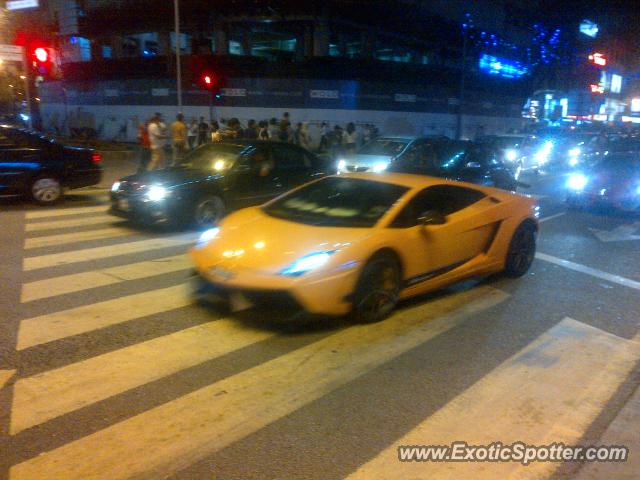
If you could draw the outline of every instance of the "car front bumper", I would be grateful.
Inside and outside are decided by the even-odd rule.
[[[301,310],[311,314],[334,316],[346,315],[352,310],[352,304],[348,296],[354,291],[357,278],[356,268],[319,276],[310,276],[290,277],[249,272],[234,272],[233,278],[223,278],[213,273],[195,270],[192,279],[192,285],[197,295],[210,295],[217,299],[230,302],[231,306],[245,302],[249,304],[277,310]]]
[[[171,222],[175,217],[175,211],[176,207],[165,199],[161,201],[149,201],[142,195],[125,195],[111,192],[111,207],[109,211],[112,215],[147,224],[158,224]]]

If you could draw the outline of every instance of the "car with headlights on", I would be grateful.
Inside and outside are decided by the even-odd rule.
[[[595,158],[588,164],[582,165],[579,169],[568,176],[566,186],[568,192],[567,197],[568,204],[573,207],[585,207],[601,205],[615,208],[623,211],[640,212],[640,153],[608,153]]]
[[[175,225],[194,224],[201,227],[211,226],[220,220],[228,211],[262,203],[306,182],[323,175],[323,162],[311,153],[300,147],[286,143],[237,140],[228,142],[206,144],[188,153],[180,166],[145,172],[125,177],[114,183],[111,189],[111,214],[148,224],[171,224]]]
[[[351,312],[359,322],[371,322],[383,319],[391,312],[399,300],[440,288],[468,277],[500,272],[515,278],[524,275],[534,260],[538,225],[536,204],[531,198],[488,187],[419,175],[388,173],[349,173],[325,177],[296,189],[262,206],[243,209],[224,218],[216,228],[205,231],[190,252],[195,269],[193,280],[195,295],[237,306],[259,305],[324,315],[343,315]]]
[[[338,157],[336,164],[336,169],[338,173],[349,172],[362,172],[369,171],[378,173],[386,170],[391,163],[408,156],[413,156],[420,153],[424,149],[432,148],[438,145],[447,144],[452,141],[444,136],[426,136],[422,137],[410,136],[386,136],[376,138],[365,144],[353,155],[342,155]]]

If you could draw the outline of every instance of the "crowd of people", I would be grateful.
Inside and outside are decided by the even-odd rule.
[[[157,112],[146,122],[139,127],[138,140],[142,148],[143,155],[140,170],[153,170],[170,166],[178,166],[187,151],[207,143],[239,139],[252,140],[277,141],[295,144],[310,150],[315,146],[316,151],[333,155],[354,153],[358,146],[376,137],[379,133],[374,125],[364,125],[359,131],[353,122],[349,122],[344,129],[339,124],[331,128],[327,122],[322,122],[319,127],[319,137],[314,144],[307,124],[302,122],[292,123],[288,112],[284,112],[282,118],[257,121],[251,118],[244,127],[237,118],[221,119],[220,123],[215,120],[208,122],[201,116],[198,121],[192,117],[187,124],[182,113],[177,114],[175,120],[167,127],[161,113]],[[171,160],[167,159],[166,151],[171,149]]]

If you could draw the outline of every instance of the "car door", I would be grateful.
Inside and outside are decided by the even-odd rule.
[[[235,208],[241,208],[254,205],[258,205],[278,195],[284,191],[284,184],[277,173],[271,150],[268,144],[257,146],[240,157],[230,173],[227,188],[228,197]]]
[[[483,253],[489,246],[498,225],[497,219],[498,211],[494,208],[492,200],[479,190],[453,185],[443,184],[429,187],[421,191],[407,204],[390,225],[393,228],[401,228],[405,230],[402,240],[402,251],[410,253],[405,260],[407,281],[409,285],[416,284],[447,272]],[[445,223],[438,225],[433,224],[423,225],[419,219],[427,211],[436,211],[444,217]]]
[[[293,145],[279,144],[275,144],[271,146],[273,162],[275,166],[274,173],[276,176],[276,181],[282,186],[283,192],[301,185],[309,181],[314,171],[314,162],[312,156],[303,149]]]
[[[27,190],[34,175],[41,168],[39,151],[36,149],[27,148],[17,144],[14,140],[0,134],[0,143],[2,146],[0,149],[0,196],[9,196],[21,194]]]

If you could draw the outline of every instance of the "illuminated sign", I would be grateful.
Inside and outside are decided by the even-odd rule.
[[[633,98],[631,101],[631,112],[640,112],[640,98]]]
[[[589,37],[594,38],[598,35],[599,29],[597,24],[589,20],[584,19],[580,24],[579,31],[583,34]]]
[[[588,58],[591,62],[598,66],[606,66],[607,64],[607,59],[604,57],[602,53],[593,53],[595,54],[590,54]]]
[[[621,76],[616,74],[612,74],[611,79],[610,87],[610,91],[613,93],[620,93],[622,88],[622,78]]]
[[[40,5],[38,0],[8,0],[6,3],[6,10],[17,10],[31,8],[36,8]]]
[[[480,70],[491,75],[494,75],[506,78],[516,79],[528,74],[528,68],[516,61],[501,58],[486,54],[482,54],[479,60],[479,66]]]
[[[590,89],[591,93],[604,93],[604,88],[602,85],[598,84],[590,84]]]

